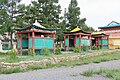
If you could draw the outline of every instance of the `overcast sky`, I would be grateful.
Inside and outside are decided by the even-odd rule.
[[[82,18],[86,18],[87,19],[86,24],[89,26],[94,27],[92,28],[97,29],[97,27],[105,26],[106,25],[112,21],[120,22],[120,0],[76,0],[78,1],[78,5],[80,8],[81,13],[80,17]],[[68,8],[69,4],[71,0],[59,0],[59,2],[64,13],[64,8]],[[23,3],[28,4],[32,1],[30,0],[23,0]]]

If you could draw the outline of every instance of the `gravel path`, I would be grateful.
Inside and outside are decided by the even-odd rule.
[[[96,64],[97,63],[93,63],[85,65],[72,67],[63,67],[57,68],[45,69],[33,71],[31,71],[23,73],[19,73],[4,75],[5,74],[0,75],[0,80],[112,80],[105,77],[101,76],[97,76],[97,75],[92,77],[76,76],[72,76],[70,75],[82,73],[84,71],[91,69],[108,68],[106,69],[110,68],[108,69],[115,68],[120,68],[120,60],[114,60],[112,61],[104,62]]]

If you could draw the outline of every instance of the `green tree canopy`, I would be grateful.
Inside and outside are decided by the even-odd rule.
[[[75,28],[75,27],[79,25],[80,19],[80,8],[78,6],[77,0],[71,0],[71,1],[69,5],[67,15],[66,13],[67,17],[68,23],[70,27],[68,28],[73,29]]]
[[[33,2],[29,5],[27,6],[23,5],[25,4],[18,6],[18,9],[20,13],[21,14],[17,16],[17,17],[18,22],[16,23],[20,24],[17,26],[21,26],[22,23],[25,22],[32,24],[36,19],[41,20],[42,20],[42,25],[49,28],[54,28],[59,27],[59,22],[60,18],[61,8],[59,4],[58,5],[58,0],[40,0],[36,1],[31,1]],[[21,22],[21,17],[23,19],[22,21],[24,22]]]
[[[84,18],[80,19],[80,7],[79,9],[77,0],[71,0],[71,1],[68,8],[68,12],[66,13],[67,19],[67,26],[66,27],[70,30],[71,30],[77,27],[77,26],[81,28],[83,30],[88,31],[91,30],[89,31],[95,30],[93,28],[89,27],[85,24],[86,18]]]
[[[2,34],[6,32],[8,32],[10,37],[11,44],[12,46],[12,40],[13,40],[12,36],[13,32],[13,28],[16,27],[15,20],[16,20],[15,15],[18,13],[16,11],[17,7],[17,3],[21,2],[19,1],[21,0],[0,0],[0,25],[1,25],[0,29],[1,27],[0,32]]]

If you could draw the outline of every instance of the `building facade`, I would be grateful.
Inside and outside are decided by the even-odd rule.
[[[108,34],[109,36],[109,42],[108,40],[109,45],[109,49],[116,49],[120,48],[120,23],[113,21],[107,25],[102,27],[98,27],[102,33]]]

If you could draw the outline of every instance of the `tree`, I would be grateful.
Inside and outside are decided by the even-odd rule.
[[[77,0],[71,0],[71,1],[68,8],[67,17],[68,22],[69,26],[70,29],[74,29],[75,27],[79,25],[80,19],[79,15],[80,17],[80,8],[76,5],[78,5]]]
[[[59,4],[58,5],[58,0],[39,0],[37,1],[31,1],[33,2],[29,5],[27,6],[23,5],[25,4],[18,6],[18,8],[20,15],[17,16],[18,23],[19,25],[17,26],[21,26],[21,22],[22,24],[21,19],[20,21],[21,17],[23,19],[22,21],[25,22],[32,24],[36,19],[41,20],[42,20],[42,25],[48,28],[54,28],[59,27],[59,23],[60,19],[61,8]]]
[[[78,27],[85,31],[93,31],[95,30],[91,27],[89,27],[85,24],[86,18],[84,18],[80,19],[80,8],[78,6],[77,0],[71,0],[70,5],[69,3],[68,11],[66,15],[67,15],[67,22],[68,20],[66,27],[70,30],[74,29],[74,28]]]
[[[0,16],[1,23],[0,21],[1,28],[0,33],[3,33],[8,32],[10,37],[11,47],[12,45],[12,40],[13,40],[12,36],[13,32],[13,28],[14,28],[16,24],[14,23],[16,19],[15,20],[15,15],[18,13],[16,12],[17,4],[18,2],[19,4],[20,0],[0,0],[0,14],[1,18]]]
[[[22,27],[20,26],[24,27],[24,23],[31,23],[29,24],[35,23],[33,22],[37,19],[38,20],[42,20],[42,23],[41,24],[47,28],[62,28],[63,30],[63,26],[60,25],[64,23],[61,23],[60,21],[61,17],[60,16],[61,11],[61,7],[58,3],[58,0],[39,0],[37,1],[32,1],[32,3],[30,5],[26,6],[23,4],[18,6],[18,10],[20,15],[18,15],[16,19],[17,19],[17,21],[18,27]],[[63,38],[61,38],[61,33],[63,36],[63,31],[59,30],[56,36],[59,41],[63,40]],[[65,28],[64,29],[65,31]]]

